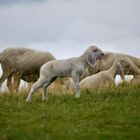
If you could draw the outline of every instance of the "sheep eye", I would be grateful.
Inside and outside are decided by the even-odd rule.
[[[96,50],[92,50],[95,52],[97,52],[97,49],[94,49]]]

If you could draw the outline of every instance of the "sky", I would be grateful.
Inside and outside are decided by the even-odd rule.
[[[104,51],[117,52],[133,55],[133,56],[140,57],[140,18],[139,14],[140,12],[140,0],[0,0],[0,53],[4,48],[15,47],[25,47],[45,51],[50,51],[57,59],[70,58],[68,57],[78,56],[85,51],[86,48],[91,45],[95,45]]]
[[[5,48],[12,47],[26,47],[45,51],[49,51],[57,58],[67,58],[75,56],[78,56],[85,51],[86,48],[91,45],[96,45],[104,51],[108,51],[125,53],[140,57],[140,20],[139,16],[140,10],[140,0],[0,0],[0,52]]]

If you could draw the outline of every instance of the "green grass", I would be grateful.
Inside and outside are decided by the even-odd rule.
[[[0,140],[66,140],[117,140],[140,140],[140,86],[136,85],[131,86],[129,85],[124,85],[117,88],[112,88],[95,91],[82,91],[80,99],[75,99],[74,95],[66,94],[65,95],[49,94],[49,100],[46,102],[41,101],[41,94],[37,93],[33,98],[32,103],[26,103],[25,100],[27,96],[27,93],[5,94],[0,94]]]

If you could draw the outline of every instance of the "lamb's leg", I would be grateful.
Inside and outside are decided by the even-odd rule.
[[[27,102],[31,101],[32,96],[34,95],[37,90],[45,84],[46,80],[44,79],[40,79],[42,78],[38,79],[38,81],[34,84],[33,85],[28,96],[26,100]]]
[[[79,80],[79,76],[77,74],[73,73],[72,76],[72,77],[74,84],[75,93],[75,97],[78,98],[80,97],[80,89]]]
[[[43,101],[48,100],[47,93],[47,87],[58,78],[55,77],[53,78],[46,83],[43,87],[43,92],[42,96],[43,94],[42,99]]]
[[[48,100],[47,93],[47,89],[48,85],[50,84],[47,84],[47,86],[43,86],[43,90],[42,99],[43,101],[47,101]]]

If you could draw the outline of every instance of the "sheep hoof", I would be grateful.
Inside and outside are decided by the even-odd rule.
[[[75,97],[76,98],[80,98],[80,94],[76,94]]]
[[[48,98],[42,98],[42,101],[48,101]]]
[[[31,102],[31,99],[27,98],[26,101],[27,102]]]

